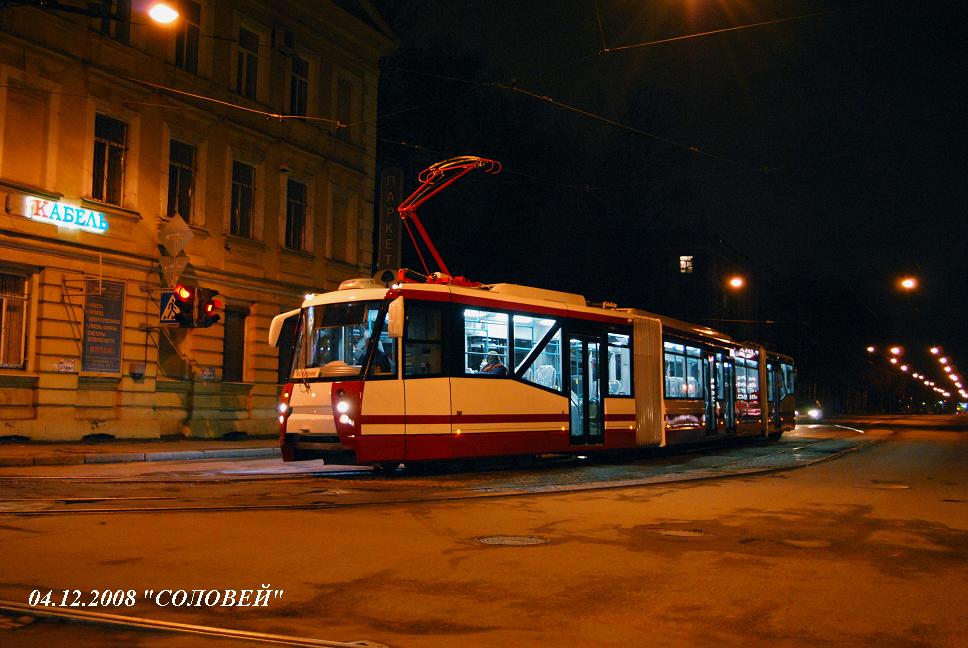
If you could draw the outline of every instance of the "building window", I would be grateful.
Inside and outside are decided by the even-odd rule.
[[[243,382],[244,351],[245,347],[245,321],[247,314],[245,310],[226,309],[225,314],[223,345],[223,357],[222,378],[223,382]]]
[[[347,263],[356,263],[356,218],[354,196],[344,188],[334,188],[332,216],[332,226],[331,255],[333,259]]]
[[[252,238],[253,215],[254,211],[255,168],[242,162],[233,161],[230,225],[230,234],[246,238]]]
[[[96,113],[92,197],[96,200],[115,205],[122,205],[123,195],[127,126],[125,122],[97,113]]]
[[[290,114],[294,115],[305,116],[307,112],[308,84],[309,84],[309,64],[307,60],[294,55],[291,59],[290,95],[289,110]]]
[[[26,329],[26,280],[24,276],[0,273],[0,367],[9,368],[22,368],[24,361],[24,349]]]
[[[131,0],[102,0],[102,8],[108,13],[101,20],[101,25],[100,29],[101,33],[110,36],[119,42],[128,45],[130,38],[131,16]]]
[[[197,73],[198,69],[199,45],[201,17],[201,6],[191,0],[183,0],[180,4],[180,23],[177,28],[175,46],[175,66],[192,73]]]
[[[337,82],[336,105],[336,117],[340,124],[337,128],[336,132],[336,136],[346,141],[350,141],[350,129],[348,126],[353,123],[354,118],[353,113],[353,83],[349,80],[341,78]]]
[[[693,255],[684,255],[679,257],[679,269],[680,273],[685,274],[689,274],[693,273],[694,266],[693,265]]]
[[[237,60],[237,67],[236,92],[252,100],[257,100],[257,89],[259,46],[259,35],[243,27],[239,29]]]
[[[194,191],[196,160],[196,150],[194,146],[171,139],[170,144],[168,196],[167,212],[168,216],[180,215],[187,223],[191,223],[192,206]]]
[[[285,247],[294,250],[300,251],[305,250],[305,239],[307,204],[307,185],[293,180],[287,180],[287,189],[286,219],[285,230]]]

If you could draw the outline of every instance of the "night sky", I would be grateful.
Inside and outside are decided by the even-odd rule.
[[[431,1],[378,0],[374,2],[400,39],[400,49],[382,63],[378,166],[403,166],[410,187],[419,168],[454,154],[476,154],[501,160],[506,171],[495,178],[480,175],[450,190],[420,214],[453,272],[481,281],[512,281],[582,293],[649,309],[637,296],[638,258],[653,237],[704,231],[762,262],[770,277],[801,297],[812,323],[814,350],[829,345],[845,353],[863,340],[917,347],[938,343],[968,369],[965,292],[968,279],[963,91],[966,60],[959,2],[831,2],[723,0]],[[797,16],[801,19],[625,50],[622,46]],[[920,277],[923,288],[915,295],[899,295],[892,283],[905,272]],[[525,93],[549,97],[590,114],[582,114]],[[405,253],[404,262],[419,269],[419,261]]]

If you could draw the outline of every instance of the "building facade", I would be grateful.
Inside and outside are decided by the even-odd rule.
[[[94,434],[133,439],[169,435],[220,436],[229,433],[268,434],[274,432],[279,370],[278,352],[266,342],[270,318],[298,306],[305,293],[334,289],[342,279],[371,273],[378,61],[395,43],[365,0],[180,1],[180,19],[170,26],[154,25],[138,2],[109,1],[112,17],[98,18],[18,4],[0,11],[0,224],[0,437],[27,437],[37,440],[78,439]],[[161,324],[167,288],[176,278],[218,291],[225,304],[219,322],[207,328],[178,328]]]

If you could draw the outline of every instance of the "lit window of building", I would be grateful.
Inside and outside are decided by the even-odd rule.
[[[95,120],[95,134],[92,197],[96,200],[115,205],[122,205],[127,131],[127,124],[120,120],[98,113]]]
[[[252,100],[257,100],[257,88],[259,53],[259,35],[243,27],[239,29],[236,76],[236,92]]]
[[[287,198],[285,232],[285,247],[300,251],[305,250],[306,215],[307,211],[307,185],[293,180],[287,180]]]
[[[694,268],[693,263],[693,255],[684,255],[679,257],[679,269],[680,273],[685,274],[691,274]]]
[[[198,69],[199,47],[201,16],[201,6],[191,0],[183,0],[180,4],[180,22],[177,28],[175,46],[175,66],[192,73],[197,73]]]
[[[180,215],[187,223],[191,223],[192,207],[196,169],[196,150],[194,146],[172,139],[170,143],[168,193],[167,216]]]
[[[246,238],[252,238],[253,230],[254,198],[255,188],[255,168],[243,162],[233,161],[230,221],[230,234]]]

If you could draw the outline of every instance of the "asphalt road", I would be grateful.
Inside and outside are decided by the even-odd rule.
[[[968,430],[919,427],[920,418],[863,422],[872,442],[797,469],[745,474],[735,467],[760,462],[772,449],[741,448],[612,464],[551,466],[528,472],[502,470],[414,477],[289,475],[272,479],[222,480],[217,474],[158,481],[1,481],[9,512],[0,516],[0,599],[25,603],[31,590],[74,590],[135,589],[139,600],[133,607],[101,608],[99,612],[335,641],[368,640],[390,646],[673,646],[718,645],[965,646],[968,629]],[[23,626],[11,614],[0,618],[0,645],[156,646],[246,645],[235,640],[38,619]],[[285,592],[266,607],[160,607],[142,600],[145,589],[258,589],[262,584]],[[70,507],[116,507],[107,497],[170,497],[181,503],[221,502],[222,510],[70,513]],[[357,506],[313,506],[297,510],[232,508],[226,504],[259,501],[341,502],[340,490],[357,493]],[[793,455],[803,455],[804,438],[822,438],[824,429],[802,430],[786,440]],[[498,535],[539,543],[513,547],[480,542]],[[698,481],[662,481],[694,471],[713,472]],[[20,498],[25,509],[13,512],[9,501]],[[169,500],[139,500],[149,509]],[[609,477],[625,486],[607,488]],[[202,496],[185,492],[205,486]]]

